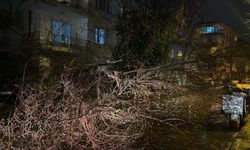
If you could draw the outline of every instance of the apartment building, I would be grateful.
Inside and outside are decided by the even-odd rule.
[[[215,23],[205,23],[200,25],[197,31],[201,36],[204,47],[208,49],[208,54],[209,52],[212,56],[218,53],[222,54],[231,53],[233,54],[235,46],[237,46],[239,38],[239,34],[224,24],[223,23],[219,23],[213,22]],[[232,60],[232,62],[225,62],[221,63],[224,65],[218,65],[217,69],[214,72],[211,76],[211,81],[217,81],[229,79],[234,79],[241,80],[247,77],[246,75],[248,71],[248,67],[249,67],[246,63],[239,60]]]
[[[220,50],[235,46],[239,38],[239,34],[224,24],[219,22],[213,22],[211,23],[206,23],[200,24],[200,25],[197,30],[198,34],[200,34],[202,39],[202,43],[204,46],[205,47],[210,48],[210,55],[218,51],[216,50]]]
[[[203,23],[198,25],[195,29],[193,33],[197,39],[196,38],[198,45],[196,46],[200,47],[200,53],[208,58],[211,56],[216,56],[216,54],[224,54],[229,50],[238,44],[239,34],[234,31],[223,23],[211,22],[209,23]],[[235,63],[234,64],[230,64],[226,62],[219,62],[211,60],[210,62],[209,59],[207,63],[214,67],[215,70],[211,71],[210,69],[211,75],[210,73],[209,77],[204,77],[207,81],[213,83],[211,84],[215,84],[227,78],[234,76],[239,73],[239,69],[243,67],[236,67],[240,65]],[[183,46],[179,44],[172,44],[170,48],[170,55],[169,55],[172,63],[177,63],[180,61],[185,60],[187,56],[185,56],[189,54],[189,47],[185,47],[185,50],[183,50]],[[176,76],[178,80],[177,80],[179,84],[186,84],[186,74],[184,73],[177,73]],[[192,56],[189,56],[189,59],[192,59]]]
[[[63,64],[68,63],[72,60],[82,65],[101,62],[111,57],[111,48],[115,47],[116,43],[116,34],[114,28],[115,23],[120,10],[116,0],[1,0],[0,5],[0,51],[11,51],[20,53],[22,55],[27,55],[24,57],[28,59],[35,56],[40,67],[51,72],[51,68],[62,68]],[[44,69],[39,70],[44,71]]]
[[[6,22],[10,21],[9,17],[13,17],[17,21],[16,23],[19,28],[15,28],[18,30],[20,37],[15,43],[11,42],[11,45],[15,45],[24,49],[31,48],[36,48],[33,50],[37,50],[44,52],[62,53],[74,56],[81,60],[88,59],[85,63],[91,62],[91,59],[96,59],[95,57],[107,56],[111,54],[108,50],[116,45],[116,35],[114,29],[114,25],[119,11],[118,4],[116,4],[116,0],[5,0],[3,4],[0,9],[2,17],[3,14],[10,15]],[[10,39],[6,38],[2,38],[1,43],[7,43],[2,41],[8,39],[8,42],[12,39],[12,34]],[[0,37],[3,37],[2,32],[0,29]],[[104,55],[99,55],[100,52]],[[9,8],[8,11],[4,9]]]
[[[88,5],[87,1],[82,1],[75,8],[75,4],[78,1],[61,1],[49,0],[35,1],[31,0],[26,2],[21,3],[22,18],[21,19],[24,29],[24,34],[23,38],[29,43],[27,43],[42,49],[56,51],[65,52],[74,54],[79,55],[83,49],[87,47],[88,20],[88,16],[83,14],[87,11]]]

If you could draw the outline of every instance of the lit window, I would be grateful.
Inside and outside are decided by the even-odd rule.
[[[179,58],[181,58],[183,55],[182,51],[178,51],[177,56]]]
[[[70,43],[70,25],[68,24],[63,24],[62,22],[58,21],[52,21],[52,27],[53,39],[53,43],[57,45],[64,44],[69,45]]]
[[[100,28],[96,28],[95,31],[95,42],[101,45],[104,45],[105,43],[105,30]]]
[[[213,27],[202,27],[201,29],[201,33],[205,34],[210,33],[214,33],[215,32],[215,28]]]
[[[61,42],[62,44],[62,23],[59,21],[52,21],[52,27],[53,39],[53,43],[57,44],[58,46]]]
[[[70,25],[66,24],[62,27],[64,28],[63,37],[63,43],[65,43],[67,45],[71,44],[70,43]]]
[[[234,38],[235,43],[236,42],[238,41],[238,37],[236,35]]]
[[[210,54],[213,54],[217,52],[217,47],[211,47],[210,52]]]
[[[213,33],[214,31],[214,27],[207,27],[207,33]]]

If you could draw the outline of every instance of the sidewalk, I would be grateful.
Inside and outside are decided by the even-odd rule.
[[[234,140],[231,144],[229,148],[227,149],[230,150],[250,150],[250,116],[249,114],[246,118],[246,123],[245,125],[239,132],[236,136]]]

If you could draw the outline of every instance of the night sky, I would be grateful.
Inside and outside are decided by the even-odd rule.
[[[247,12],[250,12],[250,5],[244,4],[244,0],[203,0],[204,5],[201,6],[203,6],[202,10],[202,14],[205,21],[220,22],[222,22],[233,29],[235,31],[242,35],[243,34],[247,31],[246,25],[244,24],[244,20]]]

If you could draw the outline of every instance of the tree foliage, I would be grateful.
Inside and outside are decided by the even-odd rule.
[[[174,41],[177,41],[186,47],[192,44],[189,39],[192,34],[194,20],[197,18],[197,8],[199,1],[195,0],[190,1],[182,0],[173,1],[169,0],[150,1],[140,0],[135,1],[121,1],[122,13],[120,14],[118,23],[116,27],[119,38],[118,45],[113,52],[114,57],[117,59],[122,59],[124,63],[125,69],[135,69],[142,66],[152,66],[161,65],[169,61],[169,54],[170,44],[173,44]],[[183,39],[187,42],[185,44]]]
[[[123,2],[122,5],[123,12],[120,14],[118,23],[116,27],[118,34],[119,38],[118,45],[113,52],[114,56],[123,60],[126,68],[129,69],[140,67],[141,65],[152,66],[166,62],[167,62],[168,58],[169,33],[169,21],[171,17],[170,4],[166,3],[168,1],[150,1],[146,3],[142,0],[141,1],[127,2]],[[161,8],[164,7],[165,9]]]

